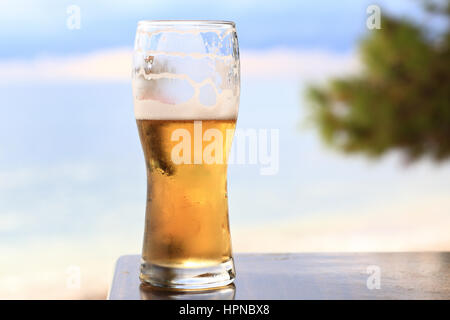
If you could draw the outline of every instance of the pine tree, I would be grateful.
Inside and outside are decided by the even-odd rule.
[[[410,162],[427,155],[437,161],[448,159],[450,155],[450,38],[449,26],[450,0],[439,6],[434,2],[427,1],[425,7],[430,16],[439,16],[445,20],[446,28],[436,36],[435,26],[423,26],[408,20],[382,14],[382,29],[370,31],[359,45],[360,55],[364,70],[356,76],[333,79],[324,87],[311,86],[308,91],[312,117],[317,125],[323,139],[330,145],[348,153],[363,153],[370,156],[378,157],[391,150],[400,150]]]

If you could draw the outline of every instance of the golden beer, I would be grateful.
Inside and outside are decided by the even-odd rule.
[[[147,175],[147,197],[143,246],[140,270],[140,279],[143,283],[161,287],[188,290],[223,287],[232,283],[235,278],[228,214],[227,173],[227,160],[233,138],[238,111],[240,92],[240,67],[237,37],[234,23],[227,21],[145,21],[138,22],[133,57],[132,83],[133,89],[134,113],[145,158]]]
[[[219,161],[209,164],[202,158],[200,163],[195,163],[195,153],[201,151],[201,157],[211,142],[202,141],[206,131],[213,129],[218,131],[225,138],[234,132],[235,120],[205,120],[201,121],[169,120],[136,120],[146,161],[148,186],[147,195],[146,220],[142,259],[156,265],[166,267],[205,267],[222,263],[231,260],[231,245],[228,216],[227,181],[227,166],[226,159],[231,143],[221,143],[222,155]],[[183,150],[191,156],[188,162],[177,164],[173,159],[173,149],[181,142],[173,140],[173,134],[181,130],[189,134],[190,150]],[[197,144],[201,144],[200,150],[195,150]],[[194,127],[201,131],[196,133]]]

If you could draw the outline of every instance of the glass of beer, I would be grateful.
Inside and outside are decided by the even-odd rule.
[[[240,89],[240,71],[238,42],[234,23],[225,21],[139,21],[137,30],[133,61],[133,85],[134,111],[146,164],[147,178],[147,196],[144,237],[140,275],[141,282],[160,287],[191,290],[220,287],[233,283],[235,276],[228,216],[227,176],[227,161],[233,137],[238,112]]]

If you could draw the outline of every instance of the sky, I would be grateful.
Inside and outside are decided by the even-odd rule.
[[[145,201],[145,166],[134,120],[130,79],[132,48],[137,21],[143,19],[213,19],[236,21],[241,54],[241,100],[237,128],[278,129],[280,133],[279,172],[273,176],[261,176],[258,165],[229,165],[230,218],[234,250],[242,252],[383,251],[450,250],[450,199],[450,166],[446,163],[437,165],[426,159],[406,168],[400,154],[394,152],[376,161],[360,156],[348,157],[324,147],[307,118],[307,104],[302,93],[309,83],[322,83],[330,77],[358,73],[361,69],[356,42],[365,32],[366,7],[371,1],[192,1],[187,2],[163,1],[7,1],[0,2],[0,275],[0,297],[84,297],[106,291],[115,259],[122,254],[138,253],[141,247]],[[420,18],[415,1],[377,1],[388,12]],[[80,266],[83,271],[83,287],[76,292],[66,287],[67,267]],[[78,5],[81,10],[81,29],[69,30],[66,26],[69,5]]]
[[[330,0],[306,1],[240,1],[236,0],[224,1],[216,1],[196,0],[187,2],[181,1],[140,1],[134,0],[123,2],[101,1],[61,1],[3,0],[0,5],[0,18],[1,24],[0,37],[2,45],[0,58],[30,58],[39,55],[72,55],[106,48],[121,47],[132,47],[137,20],[190,19],[229,20],[236,21],[241,49],[264,49],[276,47],[303,48],[318,48],[336,51],[348,51],[353,49],[355,40],[363,34],[366,16],[365,10],[373,1],[342,0],[338,2]],[[383,0],[376,3],[394,13],[418,16],[418,11],[414,1],[403,0],[391,1]],[[79,5],[81,16],[81,28],[77,30],[69,30],[66,25],[68,15],[67,8],[71,5]]]

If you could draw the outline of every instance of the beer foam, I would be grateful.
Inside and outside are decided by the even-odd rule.
[[[158,100],[146,99],[138,99],[137,97],[135,85],[133,83],[134,99],[134,108],[135,118],[138,120],[229,120],[237,118],[239,101],[239,96],[234,95],[231,89],[221,90],[223,91],[219,93],[216,92],[216,99],[215,104],[209,106],[202,104],[199,100],[198,95],[194,95],[192,98],[185,102],[176,104],[166,103]]]
[[[239,60],[238,51],[234,50],[235,32],[234,22],[197,22],[193,21],[169,22],[160,21],[148,22],[144,21],[139,24],[135,44],[133,83],[134,111],[137,120],[228,120],[237,118],[239,99]]]

